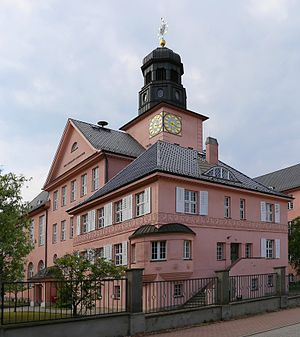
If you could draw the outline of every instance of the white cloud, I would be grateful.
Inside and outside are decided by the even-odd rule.
[[[251,14],[255,17],[263,20],[268,19],[274,20],[279,22],[287,20],[289,15],[289,11],[290,7],[293,2],[292,0],[250,0],[248,5],[248,9]]]

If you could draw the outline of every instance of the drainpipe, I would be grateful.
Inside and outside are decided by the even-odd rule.
[[[46,217],[45,232],[45,268],[47,268],[47,257],[48,253],[47,251],[48,243],[47,245],[48,241],[47,238],[48,240],[48,207],[46,210]]]

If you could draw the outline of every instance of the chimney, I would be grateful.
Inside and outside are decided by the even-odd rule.
[[[205,144],[206,146],[206,161],[211,164],[218,164],[218,144],[217,139],[211,137],[207,137]]]

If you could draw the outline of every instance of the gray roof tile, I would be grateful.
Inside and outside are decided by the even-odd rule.
[[[45,191],[43,191],[37,195],[29,204],[29,210],[30,212],[36,209],[37,209],[46,203],[49,199],[49,193]]]
[[[114,130],[96,125],[73,119],[70,119],[82,133],[91,144],[93,147],[97,149],[130,156],[135,157],[139,156],[145,150],[141,144],[136,141],[133,137],[126,133],[121,131]]]
[[[286,196],[282,194],[270,189],[240,172],[220,161],[218,165],[227,169],[235,176],[236,180],[228,180],[205,175],[205,172],[214,166],[208,163],[205,159],[205,155],[196,150],[187,148],[161,141],[158,141],[127,166],[90,197],[81,203],[74,207],[74,209],[78,207],[118,189],[146,176],[158,171],[212,182],[221,184],[260,192],[273,195]]]
[[[292,166],[260,176],[254,178],[256,181],[261,183],[265,185],[265,186],[272,187],[277,190],[283,192],[281,191],[286,191],[295,188],[300,187],[300,164],[297,164]]]

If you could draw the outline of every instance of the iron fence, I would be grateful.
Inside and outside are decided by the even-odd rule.
[[[7,324],[67,318],[126,312],[126,293],[127,281],[124,277],[119,279],[81,280],[62,281],[60,280],[23,282],[2,283],[1,290],[1,324]]]
[[[300,294],[300,275],[296,275],[290,274],[286,276],[286,285],[287,293],[290,295],[296,295]]]
[[[231,276],[230,279],[230,302],[242,300],[253,299],[265,297],[272,296],[276,295],[277,289],[277,273],[271,273],[269,274],[257,274],[253,275]]]
[[[163,281],[143,282],[143,311],[146,313],[164,311],[185,308],[190,308],[217,304],[217,280],[216,276],[211,278],[202,278],[182,280],[172,281]]]

